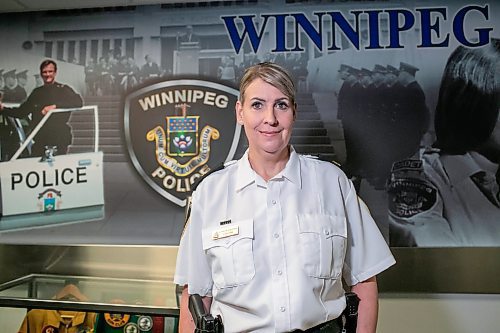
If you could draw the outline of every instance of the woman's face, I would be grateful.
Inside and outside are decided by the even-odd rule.
[[[295,117],[294,112],[294,108],[290,100],[283,92],[259,78],[253,81],[247,88],[245,92],[245,100],[242,102],[238,101],[236,105],[236,110],[238,123],[244,126],[245,131],[249,144],[250,153],[278,155],[287,149]]]

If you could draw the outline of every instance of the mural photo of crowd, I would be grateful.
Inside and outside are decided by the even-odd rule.
[[[133,57],[127,57],[111,50],[106,57],[100,57],[97,63],[92,57],[85,67],[85,81],[88,95],[93,96],[113,95],[120,94],[150,79],[158,78],[166,74],[160,68],[150,55],[146,55],[144,59],[145,63],[141,68],[137,65]]]

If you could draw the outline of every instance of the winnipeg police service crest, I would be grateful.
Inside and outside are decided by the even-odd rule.
[[[196,79],[174,79],[147,86],[129,94],[125,99],[124,114],[124,126],[126,145],[132,164],[145,181],[158,193],[180,206],[185,206],[193,187],[202,176],[214,168],[233,158],[241,134],[241,126],[237,124],[234,107],[238,97],[238,91],[231,87],[215,82]]]

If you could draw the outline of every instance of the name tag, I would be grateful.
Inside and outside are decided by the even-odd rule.
[[[239,233],[239,226],[228,226],[226,227],[222,227],[212,233],[212,239],[215,240],[232,236],[240,234]]]

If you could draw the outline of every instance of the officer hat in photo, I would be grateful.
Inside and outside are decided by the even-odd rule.
[[[16,76],[19,80],[19,78],[26,79],[27,79],[27,74],[28,70],[24,70],[16,74]]]
[[[401,62],[400,61],[400,66],[399,70],[407,72],[413,76],[415,76],[416,72],[420,69],[416,67],[407,63]]]
[[[11,70],[7,72],[3,73],[3,77],[5,78],[12,77],[10,78],[15,78],[16,76],[15,74],[16,70],[14,69],[12,70]]]
[[[372,75],[372,71],[369,71],[371,70],[365,68],[361,68],[360,73],[361,75],[370,76]]]
[[[360,76],[361,74],[360,70],[356,68],[352,67],[351,67],[348,72],[353,75],[356,76]]]
[[[345,71],[349,72],[352,68],[351,66],[343,64],[341,64],[339,69],[338,72],[342,72]]]
[[[396,67],[389,65],[387,65],[387,71],[396,75],[400,74],[399,73],[399,71]]]
[[[373,72],[376,73],[380,73],[384,74],[387,73],[387,69],[384,66],[377,64],[374,67]]]

